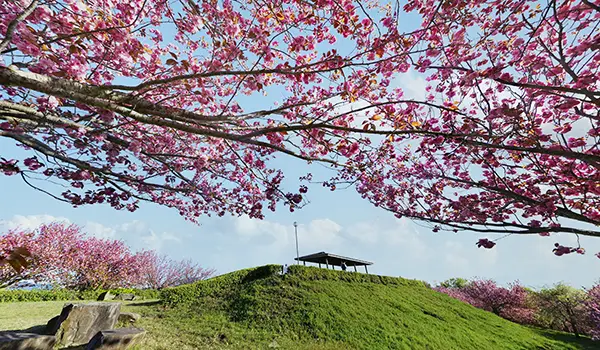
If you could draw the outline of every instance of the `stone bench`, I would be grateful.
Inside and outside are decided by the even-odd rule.
[[[97,333],[87,345],[86,350],[123,350],[128,349],[133,346],[139,344],[146,334],[145,330],[138,328],[119,328],[121,329],[104,330]]]
[[[120,312],[121,303],[97,302],[65,304],[60,315],[50,320],[47,325],[46,330],[46,334],[55,335],[56,340],[60,347],[69,347],[87,344],[99,331],[107,329],[113,329],[117,322]]]

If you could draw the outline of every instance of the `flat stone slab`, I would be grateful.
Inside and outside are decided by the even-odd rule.
[[[116,296],[109,291],[107,291],[100,294],[97,299],[99,301],[104,301],[113,300],[115,297]]]
[[[115,300],[132,301],[136,300],[136,296],[134,294],[126,293],[120,293],[122,294],[117,294],[114,299]]]
[[[11,332],[0,332],[0,350],[52,350],[56,342],[56,337],[48,335],[43,335],[31,333]]]
[[[86,344],[100,331],[114,328],[118,320],[121,303],[101,302],[90,302],[88,303],[73,303],[65,304],[60,316],[49,321],[47,326],[46,333],[56,336],[56,340],[60,347],[68,347]]]
[[[105,330],[98,332],[88,344],[85,350],[92,350],[96,349],[107,350],[123,350],[128,349],[140,343],[143,339],[146,333],[146,331],[140,328],[119,328],[121,329]]]
[[[137,313],[127,312],[121,312],[118,318],[119,323],[120,322],[127,323],[134,323],[141,318],[141,315]]]

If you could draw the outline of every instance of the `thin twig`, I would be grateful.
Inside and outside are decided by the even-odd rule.
[[[15,30],[19,22],[23,21],[27,17],[34,11],[38,4],[38,0],[33,0],[31,4],[20,14],[16,18],[12,20],[8,26],[5,36],[4,40],[0,44],[0,52],[4,51],[10,43]]]

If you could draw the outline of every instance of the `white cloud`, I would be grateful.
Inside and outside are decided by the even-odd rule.
[[[243,237],[253,237],[263,235],[268,235],[277,236],[286,234],[287,228],[279,223],[271,222],[267,220],[262,220],[252,219],[247,216],[241,216],[243,217],[234,218],[234,226],[235,232],[239,235]]]
[[[244,241],[252,244],[256,247],[272,251],[281,251],[295,246],[295,236],[294,227],[291,225],[286,226],[280,223],[266,220],[252,219],[245,217],[236,218],[233,225],[235,233]],[[298,237],[300,250],[306,254],[327,249],[334,249],[342,244],[343,240],[341,233],[342,227],[331,219],[316,219],[311,221],[307,225],[302,224],[298,225]]]
[[[172,233],[168,232],[157,233],[151,229],[148,235],[143,236],[139,237],[144,244],[142,248],[154,250],[158,251],[162,251],[166,242],[172,242],[181,243],[181,239]]]
[[[317,219],[309,222],[309,225],[299,225],[298,230],[299,240],[302,239],[303,247],[314,250],[324,249],[333,249],[338,248],[342,245],[344,240],[342,236],[342,226],[330,219]]]
[[[39,215],[30,215],[26,216],[20,215],[15,215],[10,219],[4,220],[0,220],[0,228],[5,230],[18,228],[26,230],[30,230],[34,229],[38,227],[42,224],[45,224],[58,221],[63,222],[70,223],[70,220],[64,217],[58,217],[46,214]]]
[[[447,265],[458,274],[461,274],[468,270],[469,264],[469,259],[465,257],[464,252],[464,248],[462,244],[458,242],[451,241],[447,241],[444,245],[444,249],[446,252],[444,255],[444,260]]]
[[[411,70],[399,78],[397,82],[399,86],[404,90],[404,97],[422,101],[426,100],[427,91],[426,90],[427,83],[423,77],[424,76],[417,73]]]
[[[84,227],[84,231],[89,234],[98,238],[105,239],[114,239],[117,233],[115,229],[96,222],[88,221]]]
[[[123,240],[129,244],[132,249],[137,250],[142,250],[149,249],[159,251],[163,250],[165,245],[169,242],[181,243],[181,238],[177,235],[171,232],[166,231],[162,232],[157,232],[149,228],[145,222],[138,220],[128,222],[111,226],[107,226],[96,222],[88,222],[85,226],[85,232],[99,238],[110,239],[116,239]]]
[[[392,224],[389,223],[383,224],[376,221],[364,222],[360,222],[351,226],[348,230],[349,236],[362,243],[374,245],[373,244],[400,247],[405,248],[411,256],[418,257],[422,257],[427,254],[427,248],[423,240],[414,223],[406,218],[395,219]]]
[[[498,264],[498,249],[493,249],[489,250],[476,248],[474,243],[470,246],[465,245],[465,243],[454,240],[446,240],[439,254],[443,252],[444,260],[446,264],[445,268],[457,275],[472,277],[478,275],[480,275],[487,270],[493,269]]]
[[[144,231],[148,229],[146,223],[138,220],[133,220],[133,221],[118,225],[116,228],[118,231],[127,232],[132,232],[139,233]]]
[[[88,235],[103,239],[115,239],[124,240],[133,250],[149,249],[153,249],[158,251],[163,250],[165,245],[170,242],[178,243],[182,242],[181,237],[171,232],[157,232],[150,230],[145,222],[138,220],[134,220],[129,222],[119,224],[107,225],[92,221],[87,221],[83,226],[83,232]],[[43,214],[39,215],[15,215],[9,219],[0,220],[0,233],[7,230],[18,228],[26,230],[32,230],[37,228],[42,224],[54,222],[74,223],[67,218]]]

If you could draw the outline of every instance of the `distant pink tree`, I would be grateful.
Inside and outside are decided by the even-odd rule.
[[[0,267],[0,287],[10,286],[23,280],[33,280],[37,282],[48,282],[68,288],[84,289],[93,288],[108,288],[136,286],[142,284],[142,273],[145,261],[143,253],[133,254],[123,241],[100,239],[93,237],[86,237],[80,226],[61,223],[42,224],[37,230],[14,229],[0,236],[0,255],[4,255],[18,247],[26,247],[31,254],[29,265],[19,273],[6,265]]]
[[[465,286],[461,288],[451,288],[439,287],[437,290],[476,307],[488,311],[492,312],[497,315],[515,322],[523,324],[529,324],[533,323],[534,315],[534,311],[528,304],[528,294],[527,290],[516,282],[512,284],[507,288],[499,286],[492,280],[475,280],[470,282]]]
[[[29,230],[13,229],[0,236],[0,253],[4,254],[18,247],[25,247],[30,251],[32,256],[28,268],[19,273],[11,269],[7,266],[0,267],[0,287],[6,287],[14,284],[22,280],[33,279],[40,282],[44,282],[62,280],[68,276],[67,272],[73,264],[73,257],[71,252],[75,247],[77,242],[80,238],[80,234],[74,226],[60,223],[42,225],[36,231]]]
[[[591,327],[590,334],[594,340],[600,340],[600,283],[592,288],[587,292],[587,299],[585,304],[589,313],[590,325]]]
[[[117,240],[106,240],[95,238],[87,238],[84,243],[84,249],[80,249],[76,256],[76,260],[73,271],[75,277],[73,280],[72,286],[79,289],[96,288],[106,288],[129,287],[138,286],[142,281],[142,272],[144,268],[144,260],[140,254],[133,254],[124,242]]]
[[[215,274],[215,270],[202,267],[198,264],[189,259],[185,260],[174,260],[165,255],[160,255],[153,251],[147,251],[141,254],[143,257],[142,281],[143,285],[155,289],[159,289],[191,283],[208,278]]]

